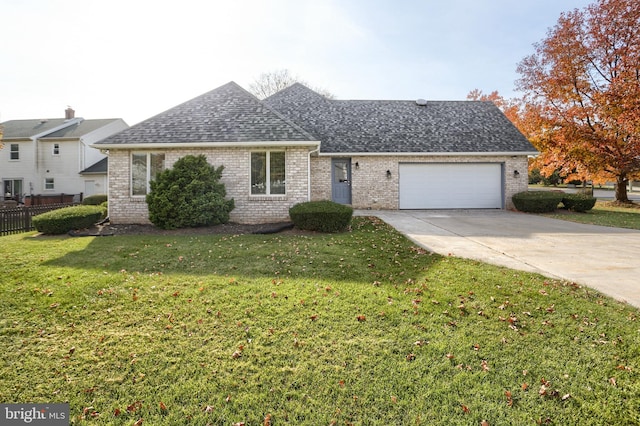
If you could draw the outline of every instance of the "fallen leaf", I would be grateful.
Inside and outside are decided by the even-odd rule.
[[[265,417],[263,422],[263,426],[271,426],[271,414],[268,413]]]
[[[115,409],[114,410],[113,415],[116,417],[120,416],[121,412],[121,410],[117,408]]]
[[[137,401],[132,404],[128,406],[127,407],[127,411],[132,412],[134,412],[138,410],[142,407],[142,405],[141,401]]]
[[[449,353],[448,353],[444,356],[450,360],[454,359],[456,357],[453,354]]]
[[[406,356],[406,360],[408,361],[412,361],[415,360],[416,356],[414,355],[416,354],[410,353]]]
[[[461,407],[463,411],[466,414],[470,412],[468,411],[470,411],[468,407],[463,404],[461,404]]]
[[[159,403],[159,407],[161,411],[167,411],[167,408],[165,404],[161,401]]]
[[[208,405],[203,408],[203,412],[210,413],[214,411],[214,407],[209,405]]]
[[[143,418],[141,418],[132,425],[134,426],[141,426],[143,423]]]
[[[366,316],[364,315],[358,315],[357,318],[358,321],[361,322],[366,321]]]
[[[609,383],[613,386],[617,386],[616,378],[612,377],[609,379]]]
[[[513,401],[511,392],[507,390],[506,392],[505,390],[505,395],[507,399],[507,405],[510,407],[514,406],[513,405]]]

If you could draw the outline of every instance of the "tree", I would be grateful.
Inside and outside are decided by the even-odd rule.
[[[296,83],[301,83],[309,88],[309,84],[297,77],[294,77],[286,68],[274,71],[260,74],[260,75],[254,82],[249,84],[249,91],[262,100]],[[319,88],[314,88],[313,90],[330,100],[336,97],[334,95],[325,89]]]
[[[531,140],[541,153],[541,159],[547,168],[559,168],[568,178],[591,179],[597,182],[616,180],[616,201],[628,202],[627,185],[629,178],[640,175],[640,30],[640,3],[636,0],[600,0],[584,9],[563,13],[554,27],[550,29],[546,38],[535,45],[535,53],[523,59],[517,67],[521,77],[516,86],[525,94],[524,101],[537,124],[536,135]]]
[[[160,228],[167,229],[207,226],[225,223],[229,222],[229,213],[234,207],[234,199],[225,200],[226,192],[224,184],[219,182],[223,169],[223,165],[216,168],[209,164],[204,155],[188,155],[176,161],[172,169],[165,170],[150,182],[150,193],[145,197],[148,205],[150,221]]]

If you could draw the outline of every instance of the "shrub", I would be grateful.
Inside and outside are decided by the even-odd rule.
[[[353,210],[351,207],[333,202],[328,201],[316,201],[300,203],[295,205],[289,209],[289,214],[295,226],[300,229],[323,232],[340,232],[346,230],[352,220]]]
[[[534,169],[529,172],[528,177],[528,183],[531,184],[537,184],[541,182],[542,180],[542,176],[539,169]]]
[[[104,207],[96,206],[84,206],[72,206],[50,211],[33,217],[32,223],[36,230],[45,234],[63,234],[76,229],[84,229],[92,226],[102,218],[105,213]]]
[[[103,194],[95,194],[97,195],[93,195],[85,197],[82,202],[82,205],[100,205],[105,202],[107,201],[107,195]]]
[[[543,185],[548,186],[552,185],[554,186],[558,185],[561,181],[561,177],[558,170],[555,170],[551,175],[547,176],[541,176]]]
[[[554,211],[562,200],[564,194],[562,193],[547,191],[532,191],[530,192],[521,192],[513,195],[512,200],[516,208],[520,211],[534,213],[545,213]]]
[[[562,203],[566,209],[571,210],[577,212],[585,212],[592,209],[596,202],[596,198],[592,196],[578,193],[579,194],[564,194],[562,199]]]
[[[226,192],[224,184],[219,182],[223,170],[223,166],[216,168],[209,164],[204,155],[189,155],[178,159],[172,169],[168,169],[158,174],[155,180],[150,182],[150,191],[146,198],[149,210],[149,218],[152,223],[161,228],[166,229],[207,226],[225,223],[229,222],[229,214],[234,207],[234,199],[225,200]]]

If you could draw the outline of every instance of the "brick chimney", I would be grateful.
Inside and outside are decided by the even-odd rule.
[[[75,116],[75,112],[71,107],[67,107],[67,108],[65,111],[65,119],[68,120],[73,119]]]

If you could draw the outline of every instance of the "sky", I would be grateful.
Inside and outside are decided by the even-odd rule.
[[[285,69],[300,79],[334,94],[337,99],[442,100],[464,100],[471,90],[497,91],[505,97],[516,97],[517,63],[534,52],[533,44],[542,41],[563,12],[584,8],[594,0],[151,0],[0,0],[0,122],[16,119],[62,118],[69,105],[84,119],[123,118],[130,126],[231,81],[247,89],[261,74]]]

